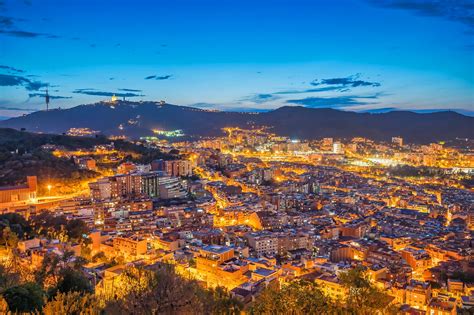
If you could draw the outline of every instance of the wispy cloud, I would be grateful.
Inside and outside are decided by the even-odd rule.
[[[352,87],[352,88],[359,87],[367,87],[365,86],[378,87],[382,85],[377,82],[373,82],[365,81],[360,79],[360,74],[356,74],[348,77],[337,78],[333,78],[317,80],[312,81],[310,84],[314,86],[333,86],[335,85],[341,88],[345,88]]]
[[[328,97],[309,97],[301,99],[297,99],[287,100],[286,103],[293,104],[302,105],[306,107],[317,108],[337,108],[354,106],[378,104],[372,101],[366,101],[369,100],[374,100],[378,99],[379,95],[375,94],[377,95],[361,96],[356,95],[350,96]]]
[[[20,69],[9,66],[4,65],[0,65],[0,69],[1,69],[13,72],[20,73],[24,73],[25,71]]]
[[[248,101],[253,102],[259,104],[277,100],[281,98],[281,97],[278,96],[273,94],[255,94],[241,99],[241,101]]]
[[[142,90],[136,89],[122,88],[123,89],[118,89],[119,91],[132,92],[142,92]]]
[[[332,91],[347,92],[349,89],[343,86],[326,86],[324,87],[313,88],[298,90],[290,90],[280,91],[272,94],[283,95],[299,94],[310,93],[328,92]]]
[[[321,79],[317,79],[313,80],[310,84],[313,88],[301,89],[297,89],[280,91],[272,93],[274,95],[282,95],[301,94],[310,93],[333,92],[347,92],[354,88],[365,87],[380,87],[382,83],[363,80],[362,81],[360,73],[346,77],[342,77]]]
[[[205,110],[213,111],[236,112],[265,112],[273,109],[271,108],[267,108],[269,109],[262,108],[242,106],[239,102],[225,103],[220,104],[214,103],[198,102],[200,103],[196,103],[188,105],[195,108],[199,108]]]
[[[436,17],[455,22],[461,23],[471,28],[474,28],[474,4],[472,0],[395,0],[368,0],[368,2],[376,6],[386,8],[410,11],[420,16]]]
[[[12,27],[14,23],[14,19],[11,17],[4,16],[0,16],[0,27]]]
[[[9,36],[23,38],[33,38],[42,37],[51,39],[55,39],[59,38],[59,36],[45,33],[39,33],[26,31],[20,30],[6,30],[2,29],[4,30],[0,30],[0,35],[4,35]]]
[[[32,112],[37,111],[37,109],[25,108],[16,107],[0,106],[0,120],[3,119],[8,119],[13,117],[17,117],[23,115],[28,114]],[[0,102],[4,102],[4,100],[0,100]]]
[[[51,95],[49,95],[49,98],[52,99],[70,99],[73,97],[69,96]],[[30,93],[28,94],[30,98],[35,97],[41,97],[43,98],[47,95],[44,93]]]
[[[172,78],[172,75],[161,75],[163,76],[155,75],[151,75],[146,77],[143,79],[148,80],[152,80],[150,79],[159,80],[167,80]]]
[[[14,107],[0,106],[0,110],[4,110],[19,111],[26,111],[30,112],[37,111],[37,109],[25,108]]]
[[[33,81],[25,77],[20,76],[16,75],[0,74],[0,86],[23,86],[26,90],[31,91],[37,91],[41,89],[42,88],[50,86],[49,83],[47,83],[39,81]]]
[[[118,97],[137,97],[144,96],[146,95],[129,92],[124,93],[120,92],[98,91],[100,90],[84,88],[86,89],[77,89],[73,91],[73,93],[80,94],[95,96],[99,96],[110,97],[114,95]]]
[[[17,27],[16,24],[17,21],[23,21],[25,20],[6,16],[0,16],[0,35],[15,37],[24,38],[34,38],[41,37],[45,38],[54,39],[59,38],[59,36],[51,34],[45,33],[41,33],[23,30]]]

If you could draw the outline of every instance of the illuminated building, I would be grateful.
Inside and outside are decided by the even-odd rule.
[[[276,255],[278,252],[278,238],[270,233],[259,233],[250,233],[246,236],[250,247],[259,255],[269,254],[272,255]]]
[[[131,238],[117,237],[113,239],[113,247],[115,251],[119,254],[124,254],[130,256],[137,256],[145,254],[147,251],[147,240],[135,237]]]
[[[338,142],[334,142],[333,145],[333,153],[336,154],[342,154],[344,153],[342,145],[342,143]]]
[[[123,163],[118,166],[117,171],[118,174],[126,174],[128,173],[136,170],[136,165],[130,162],[125,162],[127,163]]]
[[[97,169],[96,162],[94,159],[85,157],[87,158],[76,158],[75,161],[81,169],[86,169],[94,171],[98,170]]]
[[[391,138],[392,143],[397,145],[399,146],[403,146],[403,138],[399,137],[392,137],[392,140]]]
[[[468,223],[467,221],[469,229],[474,230],[474,209],[473,209],[469,211],[468,216]]]
[[[455,300],[453,301],[445,301],[438,299],[433,299],[429,304],[427,309],[427,313],[425,314],[434,315],[455,315],[459,313],[457,313],[456,304]]]
[[[153,133],[167,137],[180,137],[184,136],[184,134],[183,130],[180,129],[168,131],[164,130],[156,129],[152,129]]]
[[[185,182],[176,177],[165,176],[164,172],[137,172],[113,176],[112,177],[102,178],[95,182],[89,183],[90,192],[92,200],[102,200],[125,197],[132,197],[145,196],[155,198],[169,199],[174,198],[184,198],[187,194],[187,189]]]
[[[326,147],[331,147],[333,144],[333,138],[323,138],[323,146]]]
[[[96,131],[89,128],[70,128],[67,132],[66,134],[70,136],[83,137],[92,136],[99,133],[99,131]]]
[[[430,300],[431,300],[431,286],[429,283],[416,281],[412,279],[410,283],[405,289],[406,293],[406,303],[417,309],[426,310]]]
[[[315,279],[315,281],[323,292],[324,294],[328,296],[334,300],[343,300],[347,297],[348,293],[348,289],[343,286],[335,275],[330,276],[328,275],[323,275]]]
[[[183,182],[178,178],[167,177],[163,177],[160,183],[159,188],[159,197],[162,199],[185,198],[187,194],[187,190],[186,190]]]
[[[188,160],[156,160],[151,163],[152,171],[162,171],[166,172],[170,176],[176,177],[185,176],[192,176],[192,162]]]
[[[92,200],[104,200],[109,199],[116,196],[117,195],[113,196],[113,191],[115,192],[117,191],[116,186],[116,182],[112,182],[110,178],[102,178],[94,182],[89,183],[90,192]],[[113,187],[114,183],[115,185],[115,190]]]
[[[36,199],[37,193],[37,176],[27,176],[27,182],[25,185],[13,186],[8,186],[0,187],[0,203],[7,203],[23,201],[30,201]]]
[[[249,271],[249,265],[235,257],[234,249],[226,246],[208,245],[199,250],[199,255],[196,259],[196,269],[199,276],[212,286],[219,285],[231,289],[247,281],[249,279],[244,274]]]

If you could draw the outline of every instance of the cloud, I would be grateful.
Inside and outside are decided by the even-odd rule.
[[[87,89],[77,89],[73,91],[73,93],[80,94],[95,96],[101,96],[110,97],[114,95],[118,97],[136,97],[145,96],[145,95],[129,92],[123,93],[119,92],[115,92],[99,91],[95,89],[89,89],[85,88]]]
[[[18,30],[0,30],[0,34],[2,34],[8,36],[23,38],[33,38],[42,37],[51,39],[55,39],[59,38],[59,36],[50,34],[40,33]]]
[[[332,92],[348,92],[351,88],[366,87],[379,87],[382,85],[377,82],[373,82],[362,80],[360,78],[360,74],[356,74],[351,76],[339,78],[328,78],[330,79],[313,80],[310,84],[313,88],[294,90],[288,90],[280,91],[272,93],[274,95],[283,95],[300,94],[309,93]]]
[[[220,104],[212,103],[201,102],[187,105],[194,108],[198,108],[204,110],[212,111],[235,112],[253,112],[251,113],[260,112],[265,112],[271,110],[271,109],[258,108],[254,107],[238,106],[234,106],[240,102],[236,102]]]
[[[39,109],[26,108],[14,107],[4,106],[0,106],[0,119],[9,119],[9,118],[21,116],[38,110]],[[9,101],[7,100],[0,99],[0,103],[5,103]]]
[[[43,36],[43,34],[39,33],[30,32],[26,31],[14,30],[0,30],[0,34],[2,34],[15,37],[28,38],[33,38]]]
[[[0,106],[0,110],[4,110],[17,111],[27,111],[32,112],[38,110],[36,109],[20,108],[16,107],[12,107]]]
[[[461,23],[471,28],[474,28],[474,3],[470,0],[454,0],[450,1],[446,0],[368,0],[368,2],[376,6],[386,8],[410,11],[419,16],[438,17],[450,21]]]
[[[20,21],[26,21],[23,19],[14,18],[6,16],[0,16],[0,35],[2,34],[6,36],[18,37],[21,38],[34,38],[41,37],[48,38],[52,39],[59,38],[59,36],[45,33],[41,33],[26,31],[19,29],[15,26],[15,22]]]
[[[52,99],[70,99],[73,97],[68,96],[50,95],[49,94],[49,98]],[[30,93],[28,94],[30,98],[35,97],[41,97],[43,98],[47,95],[44,93]]]
[[[376,104],[375,102],[369,102],[364,99],[376,99],[380,96],[377,93],[376,95],[366,96],[356,96],[358,95],[351,96],[329,97],[310,97],[299,99],[287,100],[285,103],[302,105],[307,107],[316,108],[333,108],[354,106]]]
[[[240,100],[243,101],[248,101],[253,102],[258,104],[276,100],[281,98],[279,96],[275,95],[276,93],[272,94],[255,94],[244,98]]]
[[[360,75],[361,74],[358,74],[347,77],[339,78],[332,78],[328,79],[316,80],[312,81],[310,84],[314,86],[318,86],[323,85],[330,86],[337,85],[341,87],[339,88],[346,87],[344,88],[351,87],[362,87],[366,86],[377,87],[381,86],[381,84],[377,82],[372,82],[361,80],[359,79]]]
[[[335,91],[344,92],[348,91],[348,89],[342,86],[324,86],[326,87],[321,87],[308,89],[298,90],[291,90],[281,91],[273,93],[274,94],[281,95],[294,94],[315,93],[322,92]]]
[[[13,26],[14,22],[13,23],[14,19],[13,18],[5,16],[0,16],[0,26],[2,27],[6,27],[8,28]]]
[[[216,109],[219,105],[214,103],[198,102],[199,103],[195,103],[188,105],[191,107],[199,108],[204,109]]]
[[[14,72],[20,73],[24,73],[26,71],[19,69],[9,66],[4,65],[0,65],[0,69],[2,69]]]
[[[143,79],[148,80],[152,79],[159,80],[166,80],[172,78],[172,75],[165,75],[161,76],[155,75],[151,75],[146,77]]]
[[[25,77],[14,75],[0,74],[0,86],[23,86],[26,90],[31,91],[37,91],[42,88],[50,86],[49,85],[49,83],[47,83],[39,81],[33,81]]]
[[[134,92],[142,92],[142,90],[137,89],[133,89],[123,88],[122,89],[118,89],[119,91]]]

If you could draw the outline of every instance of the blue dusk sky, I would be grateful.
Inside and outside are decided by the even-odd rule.
[[[109,99],[112,94],[132,100],[164,100],[168,103],[214,109],[252,111],[295,105],[317,108],[327,107],[355,111],[413,110],[426,111],[451,109],[472,115],[474,110],[474,1],[452,0],[270,0],[147,0],[0,0],[0,117],[12,117],[44,108],[44,93],[47,88],[51,97],[51,107],[65,108]]]

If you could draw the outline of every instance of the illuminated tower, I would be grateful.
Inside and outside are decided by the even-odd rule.
[[[114,93],[113,96],[111,98],[111,102],[113,103],[117,102],[118,99],[116,95]]]
[[[49,97],[48,89],[46,89],[45,99],[46,105],[46,111],[50,110],[49,109],[50,95]]]

